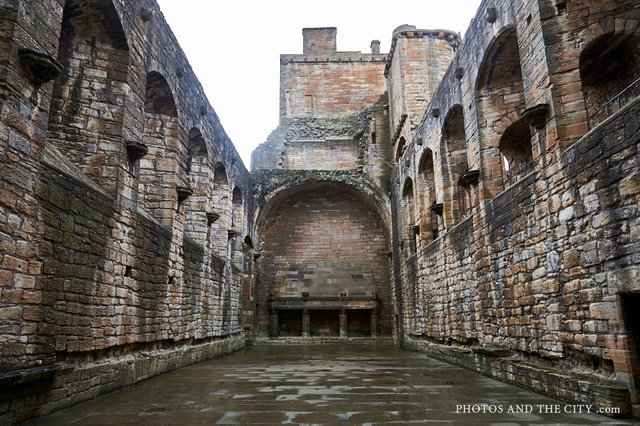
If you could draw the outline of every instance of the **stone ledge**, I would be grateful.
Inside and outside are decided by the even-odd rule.
[[[285,345],[298,344],[302,345],[325,344],[343,344],[386,345],[392,345],[396,344],[395,340],[391,337],[281,337],[275,338],[259,337],[255,339],[255,344],[260,345]]]
[[[177,346],[172,348],[138,352],[77,365],[59,364],[8,373],[8,375],[19,379],[8,378],[0,384],[0,405],[5,406],[8,411],[0,411],[0,418],[11,423],[21,422],[33,417],[46,415],[50,413],[125,387],[153,376],[198,362],[214,358],[231,353],[245,346],[244,333],[195,344]]]
[[[621,412],[613,417],[631,417],[632,409],[627,388],[615,382],[610,382],[594,377],[590,377],[539,366],[525,362],[514,356],[494,355],[492,351],[487,352],[476,348],[469,349],[453,346],[442,345],[428,341],[406,338],[403,342],[403,346],[408,349],[418,351],[440,360],[454,364],[493,378],[502,381],[570,403],[592,404],[598,407],[618,408]]]
[[[57,375],[67,373],[73,370],[73,368],[62,365],[49,365],[45,366],[40,366],[14,371],[0,373],[0,389],[7,387],[21,385],[29,383],[51,379]]]
[[[512,352],[507,348],[499,347],[479,346],[471,348],[473,353],[474,353],[491,357],[508,357],[512,355]]]

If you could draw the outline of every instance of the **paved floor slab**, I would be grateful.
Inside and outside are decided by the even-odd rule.
[[[484,424],[488,425],[561,424],[633,424],[608,418],[588,411],[588,407],[563,403],[430,358],[422,354],[388,346],[288,345],[261,345],[247,348],[225,357],[200,363],[153,378],[128,388],[29,422],[33,425],[127,425],[303,424],[309,425],[360,424]]]

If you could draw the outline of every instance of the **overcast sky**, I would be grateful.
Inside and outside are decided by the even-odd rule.
[[[355,51],[370,52],[370,42],[374,39],[381,40],[381,52],[388,52],[393,29],[403,24],[415,25],[418,29],[448,29],[464,34],[481,0],[327,0],[313,2],[301,0],[274,0],[270,1],[248,0],[215,1],[209,0],[157,0],[166,19],[173,30],[220,120],[248,168],[250,164],[250,153],[277,127],[279,94],[279,55],[302,53],[302,27],[337,27],[337,47],[339,51]]]

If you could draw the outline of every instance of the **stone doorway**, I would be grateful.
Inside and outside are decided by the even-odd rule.
[[[640,305],[640,293],[634,293],[632,294],[625,294],[621,295],[621,301],[625,332],[627,333],[628,342],[630,386],[631,386],[630,392],[631,402],[635,404],[640,403],[640,310],[637,309]]]

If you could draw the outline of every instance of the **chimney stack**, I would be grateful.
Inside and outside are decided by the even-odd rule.
[[[378,40],[372,40],[371,43],[370,48],[371,46],[371,54],[374,55],[379,55],[380,53],[380,41]]]
[[[334,27],[324,27],[322,28],[303,28],[303,54],[308,55],[331,54],[337,51],[336,40],[337,29]]]

